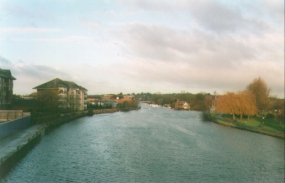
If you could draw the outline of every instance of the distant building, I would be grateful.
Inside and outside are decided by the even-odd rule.
[[[52,80],[38,86],[32,89],[37,89],[37,93],[39,94],[39,93],[47,90],[52,91],[56,93],[58,93],[59,100],[58,104],[59,103],[58,107],[64,109],[68,109],[68,108],[76,110],[83,110],[87,109],[87,92],[88,90],[83,87],[78,85],[75,83],[71,81],[65,81],[57,78]]]
[[[21,95],[21,97],[20,95],[21,99],[27,100],[31,100],[36,99],[37,95],[37,92],[33,92],[33,93],[26,95]]]
[[[132,98],[134,97],[124,96],[124,98],[120,99],[118,99],[115,101],[119,104],[126,102],[133,102],[134,99]]]
[[[190,110],[190,105],[185,101],[180,101],[179,104],[178,108],[181,109],[186,110]]]
[[[108,106],[117,107],[117,102],[115,100],[105,99],[103,100],[102,101],[102,105],[104,106]]]
[[[6,69],[1,69],[0,67],[0,108],[4,109],[8,107],[7,106],[11,104],[12,100],[13,92],[13,80],[16,80],[16,78],[12,76],[11,71]]]
[[[87,98],[87,103],[93,105],[97,104],[98,102],[102,100],[102,95],[88,95]]]
[[[171,105],[169,104],[164,104],[164,107],[171,108]]]
[[[110,99],[111,99],[113,95],[114,94],[106,94],[102,96],[102,99],[107,99],[105,100]]]

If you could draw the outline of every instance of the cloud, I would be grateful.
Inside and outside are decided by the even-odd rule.
[[[2,2],[0,5],[0,10],[8,12],[9,15],[12,15],[22,17],[30,17],[34,15],[29,11],[21,6],[17,4],[5,3]]]
[[[0,28],[0,33],[7,34],[27,34],[44,33],[49,33],[58,32],[62,31],[60,29],[52,28],[48,29],[50,28],[42,28],[26,27],[11,27],[9,28]]]
[[[177,16],[182,13],[185,15],[184,19],[190,23],[191,21],[195,23],[196,28],[202,28],[206,31],[209,31],[213,33],[223,34],[227,33],[231,34],[237,32],[254,32],[255,34],[259,34],[271,28],[272,18],[269,17],[265,18],[265,16],[269,16],[272,14],[278,14],[278,17],[282,12],[282,17],[284,17],[284,9],[280,8],[285,5],[277,1],[273,2],[268,1],[240,2],[239,4],[233,3],[226,3],[222,1],[207,0],[199,1],[178,0],[174,2],[172,1],[154,1],[146,0],[148,1],[136,0],[120,0],[121,4],[127,8],[138,14],[140,11],[157,12],[162,17],[169,18],[168,15],[172,14]]]
[[[255,78],[260,77],[266,80],[266,82],[272,90],[272,94],[277,94],[284,97],[284,69],[277,64],[269,64],[258,62],[253,62],[249,65],[244,65],[240,63],[239,67],[233,68],[226,68],[221,67],[214,68],[210,67],[190,66],[186,63],[154,62],[156,63],[147,62],[143,59],[137,59],[136,62],[121,62],[116,65],[117,71],[116,75],[124,75],[124,78],[128,78],[128,82],[132,81],[132,85],[143,85],[147,87],[141,89],[144,91],[148,91],[152,88],[165,93],[170,92],[177,92],[184,90],[194,93],[201,92],[210,92],[217,91],[221,94],[227,91],[239,91],[244,90],[249,83]],[[122,79],[121,86],[125,83]],[[272,72],[263,72],[269,70]],[[279,79],[275,80],[278,75]],[[151,92],[155,92],[152,89]]]
[[[90,20],[86,19],[88,20],[82,20],[81,23],[82,25],[93,29],[97,29],[103,26],[103,23],[99,21],[94,21]]]
[[[285,27],[281,25],[280,22],[284,22],[284,1],[276,0],[261,0],[260,2],[260,6],[257,7],[255,4],[251,4],[250,8],[252,9],[250,10],[255,10],[258,15],[264,17],[270,18],[271,21],[278,24],[284,28]]]
[[[231,8],[224,5],[216,1],[197,1],[196,3],[192,3],[189,7],[191,11],[191,13],[202,26],[212,31],[222,32],[227,31],[234,31],[244,26],[243,23],[243,19],[241,11],[237,8]]]
[[[90,37],[82,36],[73,35],[75,36],[70,36],[55,38],[47,38],[33,39],[36,41],[48,42],[57,43],[75,43],[86,44],[90,44],[94,43],[94,38]]]
[[[41,6],[37,4],[33,4],[33,6],[29,7],[27,5],[25,6],[20,5],[20,3],[14,4],[16,3],[3,3],[0,2],[0,9],[1,11],[6,13],[5,16],[12,16],[20,18],[25,18],[40,19],[41,21],[54,20],[56,20],[55,19],[51,12],[47,11],[47,9],[43,6]]]
[[[215,34],[201,30],[196,30],[176,29],[166,26],[141,23],[130,23],[122,25],[122,30],[116,33],[124,44],[124,50],[126,50],[127,57],[115,66],[118,70],[118,74],[122,75],[136,83],[148,83],[151,85],[159,85],[163,83],[184,89],[186,88],[193,91],[193,87],[207,90],[211,89],[221,91],[242,90],[255,78],[260,77],[268,79],[268,85],[275,89],[271,90],[279,95],[284,87],[284,81],[273,79],[277,77],[283,78],[284,74],[284,43],[284,39],[282,34],[275,31],[270,31],[262,35],[246,34],[246,36],[238,34],[225,35]]]
[[[62,71],[59,71],[51,67],[43,65],[25,64],[16,64],[15,67],[15,73],[20,75],[24,75],[23,74],[30,77],[44,78],[53,77],[60,75],[63,75]]]
[[[232,6],[228,4],[225,4],[220,1],[198,1],[189,5],[190,14],[194,17],[201,27],[204,27],[208,31],[223,34],[227,33],[231,34],[236,33],[251,33],[260,34],[270,29],[271,25],[270,21],[263,18],[256,14],[253,7],[248,11],[244,11],[244,7],[248,7],[250,3],[246,4],[241,3],[240,5]],[[255,8],[258,3],[253,3]]]
[[[10,64],[11,62],[5,58],[1,56],[0,57],[0,63],[3,64]]]
[[[73,35],[72,36],[50,37],[47,38],[43,36],[43,37],[34,38],[28,37],[12,37],[8,39],[1,39],[0,37],[0,41],[5,41],[20,42],[33,42],[31,43],[37,42],[54,43],[64,43],[71,44],[69,43],[76,44],[94,44],[96,40],[97,41],[100,39],[95,39],[94,37],[90,37],[77,35]],[[0,31],[1,33],[1,29]]]
[[[130,10],[137,11],[171,11],[173,8],[169,2],[171,2],[166,0],[162,1],[142,0],[119,0],[120,3],[124,6],[130,9]]]
[[[157,60],[165,62],[186,62],[190,65],[198,65],[203,66],[204,61],[211,66],[219,65],[219,67],[224,66],[229,66],[241,60],[251,59],[255,57],[255,50],[246,43],[246,40],[239,37],[225,36],[217,37],[205,32],[194,30],[184,30],[174,29],[167,27],[148,24],[133,23],[124,25],[125,29],[118,33],[118,35],[126,45],[126,47],[131,48],[128,53],[134,56],[146,58],[152,60]]]
[[[36,91],[32,89],[32,88],[56,78],[64,80],[72,81],[86,88],[90,94],[97,94],[108,93],[121,90],[118,84],[119,81],[114,83],[112,80],[116,80],[113,75],[108,73],[113,73],[111,69],[98,64],[95,66],[82,63],[74,64],[67,64],[63,66],[59,65],[52,67],[44,65],[25,63],[26,62],[19,63],[13,65],[10,69],[13,75],[17,80],[14,81],[14,94],[28,94]],[[85,71],[83,72],[77,72],[79,71]]]
[[[12,74],[16,79],[14,82],[14,93],[17,94],[28,94],[32,92],[33,92],[32,88],[43,83],[53,79],[56,78],[60,78],[68,80],[70,80],[71,76],[68,72],[61,70],[55,69],[55,68],[43,65],[38,65],[21,62],[17,62],[17,63],[10,65],[9,69],[11,70]]]
[[[259,0],[234,2],[219,0],[205,0],[199,1],[179,0],[175,1],[167,0],[119,0],[119,4],[114,4],[98,8],[85,8],[83,13],[70,14],[66,11],[79,12],[83,6],[73,11],[73,5],[56,9],[62,11],[56,22],[39,21],[35,17],[39,13],[31,11],[35,6],[30,5],[18,7],[18,15],[14,12],[12,19],[16,17],[20,21],[14,22],[7,27],[0,27],[1,41],[5,41],[7,52],[5,56],[9,55],[14,58],[13,54],[17,52],[16,60],[24,60],[25,62],[15,62],[0,58],[0,63],[9,65],[16,78],[15,91],[20,93],[25,88],[30,89],[36,85],[58,77],[65,79],[72,80],[85,87],[92,93],[98,93],[121,92],[133,90],[138,92],[147,91],[175,92],[183,90],[194,92],[207,91],[205,92],[241,90],[256,77],[262,77],[272,88],[272,92],[284,93],[284,80],[279,78],[284,78],[284,2],[276,0]],[[38,64],[30,64],[25,61],[27,58],[39,60]],[[22,47],[35,52],[30,55],[24,51]],[[51,63],[47,63],[49,59],[55,60]],[[85,61],[88,65],[79,65]],[[4,15],[9,14],[6,8]],[[31,22],[35,22],[35,26],[31,26]],[[20,27],[27,25],[31,27]],[[22,14],[23,18],[18,18]]]

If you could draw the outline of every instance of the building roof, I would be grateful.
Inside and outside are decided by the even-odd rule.
[[[186,101],[180,101],[179,104],[179,106],[187,105],[190,106]]]
[[[101,98],[103,96],[101,95],[88,95],[87,98]]]
[[[130,97],[126,96],[124,96],[124,98],[117,100],[115,101],[118,103],[122,103],[126,101],[128,102],[132,102],[133,101]]]
[[[12,76],[11,71],[7,69],[1,69],[0,67],[0,77],[4,78],[13,79],[11,80],[16,80],[16,78]]]
[[[38,86],[33,88],[34,89],[57,89],[59,87],[76,88],[78,88],[82,90],[86,90],[86,91],[88,90],[81,86],[80,86],[75,83],[71,81],[65,81],[58,78],[52,80],[42,84]]]

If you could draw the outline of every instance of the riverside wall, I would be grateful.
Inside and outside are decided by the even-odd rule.
[[[30,112],[23,112],[23,110],[0,110],[0,122],[4,122],[13,120],[27,116],[30,116],[31,115]]]
[[[1,157],[0,164],[0,179],[6,176],[13,167],[24,157],[25,157],[28,152],[39,143],[42,137],[42,134],[40,133],[36,133],[30,138],[28,138],[26,143],[19,144],[16,148],[15,146],[15,150],[11,152],[2,158]]]
[[[31,116],[27,116],[25,117],[19,118],[11,121],[0,123],[0,139],[13,133],[17,131],[21,130],[30,126],[31,124]]]
[[[22,136],[16,144],[15,147],[10,148],[12,147],[7,147],[8,150],[5,150],[3,154],[0,155],[0,181],[1,183],[1,179],[5,177],[14,166],[32,149],[41,141],[43,135],[50,133],[52,130],[58,127],[63,124],[82,117],[86,116],[86,113],[79,113],[81,114],[76,114],[68,116],[62,117],[60,117],[47,123],[39,125],[34,125],[37,126],[41,126],[32,130],[30,130],[26,135]],[[5,137],[1,139],[9,139],[9,136]],[[27,129],[32,129],[33,127],[33,126],[29,128]]]

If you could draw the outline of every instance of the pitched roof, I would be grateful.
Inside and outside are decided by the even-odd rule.
[[[118,103],[122,103],[126,101],[129,102],[133,101],[132,100],[130,97],[126,96],[124,96],[124,98],[117,100],[115,101]]]
[[[103,96],[101,95],[88,95],[87,98],[101,98]]]
[[[71,81],[65,81],[58,78],[52,80],[42,84],[38,86],[33,88],[34,89],[57,89],[59,87],[76,88],[78,88],[82,90],[86,90],[86,91],[88,90],[81,86],[80,86],[75,83]]]
[[[7,69],[1,69],[0,67],[0,77],[6,78],[14,80],[16,80],[16,78],[12,76],[11,71]]]
[[[78,85],[75,83],[71,81],[62,81],[68,84],[70,88],[71,87],[75,87],[78,88],[82,90],[86,90],[87,92],[87,89],[79,85]]]

